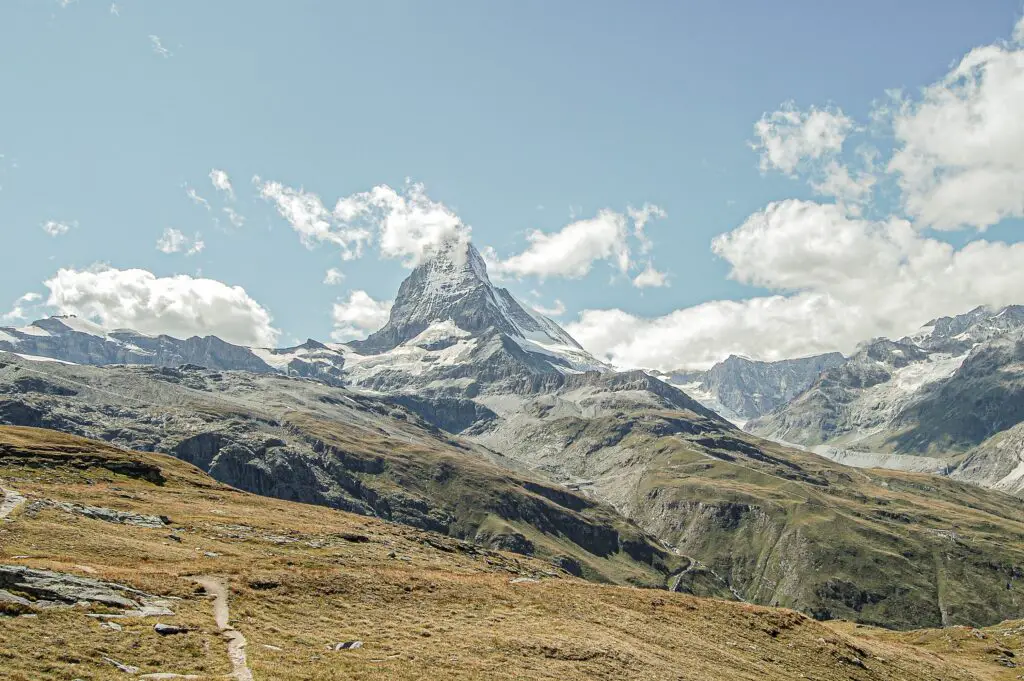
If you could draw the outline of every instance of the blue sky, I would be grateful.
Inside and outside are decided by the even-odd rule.
[[[362,290],[370,300],[388,300],[408,271],[401,258],[382,258],[371,242],[362,257],[343,261],[333,242],[320,240],[309,249],[252,177],[317,195],[330,211],[338,199],[384,184],[400,190],[408,177],[471,229],[474,244],[492,247],[499,262],[526,251],[530,229],[551,235],[604,209],[621,214],[650,202],[667,213],[646,226],[654,246],[648,253],[630,236],[635,268],[622,274],[611,259],[597,259],[582,278],[511,267],[503,283],[522,298],[546,308],[565,305],[560,319],[593,350],[623,365],[698,364],[733,351],[769,358],[850,346],[877,332],[898,330],[921,319],[818,328],[818,313],[846,316],[842,308],[809,301],[804,320],[772,318],[763,328],[748,321],[734,333],[721,334],[712,323],[674,314],[708,301],[738,301],[824,290],[814,279],[758,273],[740,233],[714,253],[711,240],[740,228],[775,200],[833,205],[807,184],[826,157],[805,158],[791,173],[761,164],[753,125],[791,100],[799,112],[816,106],[856,121],[836,159],[854,169],[859,143],[877,148],[883,160],[906,141],[867,130],[890,88],[903,88],[915,107],[918,89],[941,80],[972,48],[1009,41],[1021,9],[1019,1],[961,2],[762,3],[582,2],[172,2],[108,1],[14,0],[0,5],[0,226],[9,255],[0,271],[0,307],[34,291],[42,297],[21,310],[44,315],[57,269],[143,269],[160,278],[183,274],[238,286],[272,316],[279,342],[328,337],[338,325],[334,303]],[[940,226],[919,211],[909,216],[918,237],[961,246],[981,238],[1013,244],[1020,238],[1013,208],[983,225]],[[877,169],[873,199],[840,217],[879,220],[908,216],[900,176]],[[1014,279],[913,311],[955,313],[954,306],[1005,302]],[[200,253],[161,253],[156,244],[168,228],[204,243]],[[638,288],[629,282],[649,258],[669,286]],[[235,198],[212,187],[212,168],[229,175]],[[103,317],[80,297],[63,297],[61,307]],[[606,332],[624,326],[659,331],[646,340]],[[345,274],[340,284],[322,283],[332,266]],[[54,237],[41,227],[52,220],[69,227]],[[1011,145],[1021,140],[1013,123],[1002,133]],[[229,207],[245,220],[235,227],[223,209]],[[778,342],[775,336],[799,334],[805,342]],[[939,281],[929,300],[948,298]],[[188,187],[209,203],[209,209],[188,197]],[[870,302],[842,300],[862,312]],[[695,325],[708,330],[699,338],[687,335]],[[1015,250],[998,264],[1014,267]],[[785,229],[799,221],[790,210]],[[139,322],[159,330],[159,319]]]

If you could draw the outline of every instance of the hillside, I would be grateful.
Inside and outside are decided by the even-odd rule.
[[[235,677],[281,681],[305,679],[676,679],[685,681],[774,679],[952,681],[1013,679],[1019,672],[1004,665],[1023,654],[1022,623],[1007,623],[993,629],[891,634],[834,623],[831,627],[794,612],[652,590],[603,586],[578,580],[544,562],[482,548],[434,533],[326,508],[254,496],[217,483],[195,467],[165,455],[133,452],[44,430],[0,427],[0,482],[9,500],[24,496],[0,511],[0,574],[0,677],[14,680],[152,678],[222,678],[236,669]],[[215,622],[214,607],[223,599],[229,611],[220,626]],[[157,634],[156,624],[185,629],[178,633]],[[334,649],[345,642],[360,642],[359,648]]]
[[[213,371],[190,365],[178,368],[76,366],[36,362],[0,354],[0,423],[44,427],[112,442],[122,447],[168,453],[192,463],[222,482],[259,494],[371,515],[550,560],[594,580],[664,587],[672,574],[685,568],[688,559],[673,554],[608,506],[565,489],[481,447],[431,426],[396,403],[316,382],[266,374]]]

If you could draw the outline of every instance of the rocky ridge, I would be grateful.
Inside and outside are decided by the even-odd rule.
[[[943,471],[957,478],[1024,494],[1024,480],[1014,473],[1022,453],[1013,447],[1014,438],[1000,435],[1024,420],[1022,366],[1024,355],[1024,307],[1012,306],[998,310],[979,308],[960,316],[935,319],[916,333],[899,340],[877,339],[865,344],[844,363],[825,371],[807,390],[783,406],[745,426],[755,434],[812,448],[825,456],[834,451],[870,455],[869,461],[883,465],[914,465],[905,454],[943,458]],[[993,437],[1000,444],[986,442]]]

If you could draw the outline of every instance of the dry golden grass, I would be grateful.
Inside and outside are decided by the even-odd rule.
[[[226,488],[185,463],[160,455],[122,452],[104,445],[46,431],[0,428],[0,482],[34,499],[53,499],[170,517],[169,530],[107,524],[50,508],[28,514],[26,505],[0,527],[0,564],[20,564],[112,580],[161,595],[180,597],[175,616],[158,620],[190,626],[189,634],[161,638],[152,630],[157,618],[123,620],[124,632],[109,631],[77,609],[51,610],[34,617],[0,618],[0,679],[129,679],[102,659],[106,656],[141,668],[143,673],[174,672],[217,678],[230,670],[224,642],[217,634],[210,605],[190,578],[200,574],[224,575],[231,586],[231,624],[247,637],[249,664],[257,680],[342,679],[380,680],[435,679],[660,679],[954,680],[1014,678],[993,657],[939,643],[948,631],[891,633],[813,621],[797,613],[651,590],[598,585],[565,576],[518,583],[511,580],[525,576],[543,577],[551,565],[518,556],[481,550],[443,536],[323,508],[259,497]],[[162,484],[118,473],[95,462],[132,460],[161,469]],[[333,643],[362,640],[362,649],[334,652]],[[1011,641],[1022,658],[1020,636]]]

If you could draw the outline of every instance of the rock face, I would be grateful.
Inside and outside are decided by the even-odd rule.
[[[174,614],[166,606],[166,602],[156,597],[123,585],[53,571],[33,569],[15,565],[0,565],[0,602],[12,603],[30,609],[37,609],[90,604],[96,604],[118,609],[132,616],[156,616]]]
[[[704,372],[681,371],[658,375],[668,382],[682,389],[706,406],[739,425],[758,417],[788,402],[809,387],[823,371],[841,364],[845,359],[840,353],[835,352],[815,356],[771,362],[759,361],[733,355]]]
[[[401,285],[386,326],[366,339],[337,347],[346,357],[346,379],[348,384],[389,393],[415,393],[421,395],[473,398],[478,392],[518,393],[559,388],[567,376],[586,372],[607,373],[611,369],[588,353],[555,323],[521,304],[505,289],[492,285],[482,258],[473,245],[451,247],[417,267]]]
[[[161,529],[170,523],[169,519],[156,516],[119,511],[107,508],[48,500],[39,500],[33,502],[29,507],[27,512],[31,514],[48,507],[58,509],[67,513],[118,524],[125,524],[154,529]]]
[[[884,455],[889,453],[946,457],[946,472],[958,478],[1017,492],[1024,491],[1024,481],[1004,480],[1018,465],[1012,436],[986,442],[1022,422],[1024,413],[1024,307],[1012,306],[999,310],[979,308],[960,316],[935,319],[916,333],[899,340],[877,339],[866,344],[845,362],[824,372],[807,390],[786,405],[746,426],[751,432],[774,439],[808,446],[827,445],[840,452],[844,450]]]

